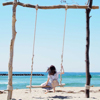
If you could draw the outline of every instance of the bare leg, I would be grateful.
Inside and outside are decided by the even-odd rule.
[[[55,93],[55,86],[53,89]]]

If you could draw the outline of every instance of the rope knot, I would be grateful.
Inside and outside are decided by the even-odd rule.
[[[35,6],[36,10],[38,10],[38,4]]]
[[[8,90],[12,91],[13,89],[13,87],[9,85],[7,85],[7,90]]]
[[[66,11],[68,9],[68,5],[66,3],[65,8]]]
[[[85,83],[85,89],[89,89],[88,90],[90,89],[90,85],[86,85]]]
[[[63,59],[63,55],[61,55],[61,59]]]

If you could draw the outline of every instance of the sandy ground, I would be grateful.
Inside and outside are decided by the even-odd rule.
[[[32,92],[30,93],[29,89],[17,89],[13,90],[12,100],[100,100],[100,87],[91,87],[90,92],[90,98],[85,98],[85,96],[84,87],[58,87],[57,86],[56,91],[57,92],[53,93],[52,89],[49,93],[45,94],[45,90],[41,88],[36,88],[32,89]],[[0,100],[7,100],[7,91],[2,92],[4,93],[0,93]]]

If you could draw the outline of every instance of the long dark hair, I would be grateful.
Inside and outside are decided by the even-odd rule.
[[[47,71],[49,75],[54,75],[56,73],[56,69],[54,65],[52,65],[47,69],[46,73]]]

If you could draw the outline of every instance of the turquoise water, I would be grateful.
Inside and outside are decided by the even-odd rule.
[[[62,83],[65,83],[66,84],[65,87],[84,87],[86,82],[86,77],[85,73],[73,73],[75,72],[71,73],[67,73],[67,72],[63,75],[62,76]],[[30,83],[30,76],[13,76],[13,88],[16,89],[25,89],[27,84],[28,86]],[[36,72],[32,74],[44,74],[44,76],[33,76],[32,79],[32,85],[39,85],[47,80],[47,73],[41,72]],[[91,73],[92,78],[91,79],[91,85],[94,85],[96,87],[100,87],[100,73]],[[0,90],[6,90],[8,82],[8,76],[0,76]],[[22,74],[20,73],[24,74],[22,73],[30,74],[30,72],[14,72],[14,74]],[[6,72],[0,72],[0,74],[3,73],[8,73]]]

